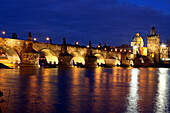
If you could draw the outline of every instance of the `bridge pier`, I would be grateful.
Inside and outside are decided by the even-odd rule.
[[[70,63],[72,58],[73,58],[73,56],[69,54],[67,54],[63,55],[65,54],[59,56],[59,67],[72,67],[72,64]]]
[[[22,53],[21,58],[21,62],[20,66],[39,66],[39,53],[35,51],[32,47],[32,42],[31,41],[29,42],[25,42],[24,48],[25,48],[23,52]]]
[[[86,56],[85,59],[85,66],[88,67],[97,67],[98,66],[97,63],[97,57],[95,56]]]
[[[20,66],[38,66],[39,64],[39,54],[35,53],[23,53],[21,62]]]
[[[97,57],[92,54],[92,50],[90,49],[87,50],[87,55],[85,57],[85,66],[88,67],[97,67],[98,66],[97,63]]]

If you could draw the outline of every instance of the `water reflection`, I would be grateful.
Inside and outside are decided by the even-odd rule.
[[[130,113],[134,113],[138,112],[138,102],[139,98],[138,91],[139,87],[138,84],[140,83],[138,81],[139,71],[140,73],[139,69],[135,68],[134,67],[131,71],[131,80],[129,84],[130,84],[130,89],[128,99],[127,112]]]
[[[127,112],[168,112],[169,108],[169,100],[170,102],[169,94],[170,70],[163,68],[123,68],[119,67],[109,68],[73,68],[64,69],[56,68],[44,68],[40,69],[30,68],[24,68],[8,70],[0,70],[0,90],[4,92],[5,95],[3,97],[5,104],[8,100],[9,91],[10,89],[10,102],[8,106],[8,111],[15,112],[55,112],[85,112],[95,112],[93,113],[112,112],[122,113]],[[4,108],[1,107],[4,103],[0,103],[0,108],[4,113]]]
[[[168,73],[169,69],[165,68],[159,68],[159,70],[158,75],[159,75],[158,79],[159,83],[158,84],[158,88],[156,98],[155,112],[158,113],[168,112],[168,100],[169,94],[168,90],[169,92],[168,87]]]

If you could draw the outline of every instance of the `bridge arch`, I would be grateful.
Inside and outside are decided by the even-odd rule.
[[[52,50],[48,49],[41,49],[39,52],[41,53],[45,56],[47,63],[56,64],[58,64],[58,58],[54,52]]]
[[[0,62],[6,64],[6,63],[10,63],[17,64],[15,63],[19,64],[21,61],[19,55],[17,53],[12,47],[8,46],[0,46]]]
[[[80,52],[76,51],[72,52],[71,54],[73,57],[70,62],[70,64],[75,65],[80,64],[84,65],[85,63],[85,59],[81,54]]]
[[[97,63],[98,65],[105,64],[105,60],[103,56],[100,54],[98,53],[93,55],[97,57]]]

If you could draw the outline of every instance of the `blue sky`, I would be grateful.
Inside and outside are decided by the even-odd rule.
[[[170,40],[170,1],[166,0],[102,0],[41,0],[1,0],[0,7],[1,7],[0,12],[0,31],[6,31],[6,37],[11,37],[12,32],[17,33],[19,39],[27,39],[27,33],[32,31],[32,36],[37,38],[37,41],[45,42],[45,37],[49,36],[53,41],[53,43],[60,44],[62,43],[62,38],[65,36],[67,43],[74,44],[75,41],[78,41],[80,45],[87,45],[90,39],[92,41],[92,45],[95,46],[100,42],[101,42],[103,46],[106,41],[108,45],[117,46],[123,44],[130,44],[130,42],[138,31],[144,40],[146,46],[146,35],[150,33],[151,26],[155,25],[157,32],[159,29],[161,40],[165,41]]]

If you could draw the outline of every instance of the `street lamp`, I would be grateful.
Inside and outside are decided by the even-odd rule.
[[[78,42],[75,42],[75,45],[78,45]]]
[[[35,38],[32,40],[36,41],[38,39]]]
[[[49,38],[49,37],[46,37],[47,42],[48,44]]]
[[[100,48],[102,46],[98,45],[97,48]]]
[[[3,39],[6,32],[4,31],[2,31],[3,37]]]

